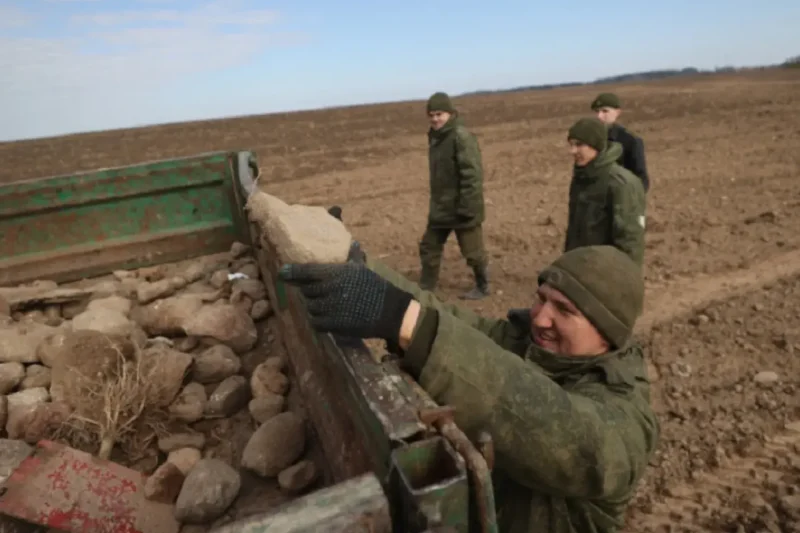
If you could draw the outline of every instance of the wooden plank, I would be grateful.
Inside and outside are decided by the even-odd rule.
[[[319,490],[280,507],[270,513],[251,517],[214,529],[211,533],[340,533],[348,532],[357,533],[392,533],[391,517],[388,502],[377,478],[374,474],[368,473],[327,488]]]

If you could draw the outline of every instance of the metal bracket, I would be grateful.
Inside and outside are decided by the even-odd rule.
[[[469,488],[466,467],[463,460],[446,440],[439,435],[395,448],[391,454],[390,484],[395,488],[391,491],[399,498],[393,507],[395,530],[412,533],[434,527],[447,526],[452,527],[456,533],[467,533],[469,529]]]
[[[464,459],[471,474],[481,530],[484,533],[498,533],[491,472],[494,464],[494,447],[491,436],[486,432],[481,432],[479,439],[480,453],[473,445],[464,433],[458,428],[453,419],[456,410],[451,406],[439,406],[419,410],[419,417],[421,421],[434,427],[442,436],[446,438]]]

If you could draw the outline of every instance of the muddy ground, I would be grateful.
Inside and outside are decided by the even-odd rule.
[[[627,532],[666,531],[777,532],[800,531],[800,361],[800,143],[800,71],[773,71],[610,86],[621,95],[625,108],[622,122],[644,137],[652,185],[649,195],[646,265],[647,305],[637,333],[648,346],[654,372],[653,400],[662,422],[662,442],[630,513]],[[418,272],[417,241],[424,228],[427,202],[426,148],[424,106],[415,102],[107,132],[0,145],[0,182],[223,149],[252,149],[258,153],[266,189],[288,201],[343,206],[345,223],[370,252],[415,280]],[[487,315],[502,316],[509,307],[524,305],[534,290],[536,271],[558,255],[564,234],[570,163],[564,139],[572,121],[586,113],[597,86],[456,99],[466,121],[479,136],[484,155],[487,220],[485,228],[494,295],[483,302],[466,304]],[[445,254],[440,295],[450,301],[469,286],[469,274],[452,239]]]

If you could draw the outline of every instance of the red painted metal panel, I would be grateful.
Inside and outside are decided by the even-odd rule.
[[[174,518],[172,505],[146,500],[143,493],[145,475],[112,462],[99,459],[91,455],[52,441],[40,441],[33,454],[27,457],[8,478],[0,491],[0,512],[32,523],[71,533],[177,533],[181,526]]]

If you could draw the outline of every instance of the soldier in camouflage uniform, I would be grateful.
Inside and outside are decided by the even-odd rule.
[[[613,245],[627,254],[641,267],[644,255],[645,211],[645,194],[640,180],[630,172],[616,163],[622,148],[618,143],[607,143],[605,126],[598,118],[584,118],[577,121],[568,131],[568,140],[574,160],[574,169],[569,191],[568,223],[566,233],[564,252],[580,246],[597,245]]]
[[[455,232],[461,252],[474,275],[476,286],[461,297],[467,299],[481,299],[489,294],[488,263],[483,241],[482,225],[485,217],[482,158],[477,139],[463,124],[447,94],[439,92],[432,95],[427,102],[427,111],[431,125],[428,132],[429,146],[429,165],[430,195],[427,227],[419,244],[421,266],[420,287],[433,291],[438,281],[443,248],[451,232]]]
[[[625,511],[657,444],[660,428],[650,404],[650,389],[642,346],[631,337],[635,322],[642,312],[644,287],[639,267],[618,249],[610,246],[587,246],[568,251],[539,274],[537,300],[531,309],[509,313],[508,320],[486,319],[456,305],[446,304],[378,261],[356,252],[350,255],[361,260],[335,265],[285,265],[280,274],[283,279],[300,287],[307,299],[312,325],[319,330],[353,337],[386,339],[389,345],[399,346],[402,359],[411,374],[438,404],[455,406],[455,422],[472,438],[484,429],[493,436],[496,460],[493,475],[499,530],[504,533],[612,533],[622,529]]]
[[[649,190],[649,179],[646,164],[643,140],[618,123],[617,120],[622,111],[620,98],[615,93],[601,93],[592,101],[591,108],[597,116],[607,127],[607,138],[609,143],[616,142],[622,146],[622,152],[616,162],[640,178],[645,192]]]

